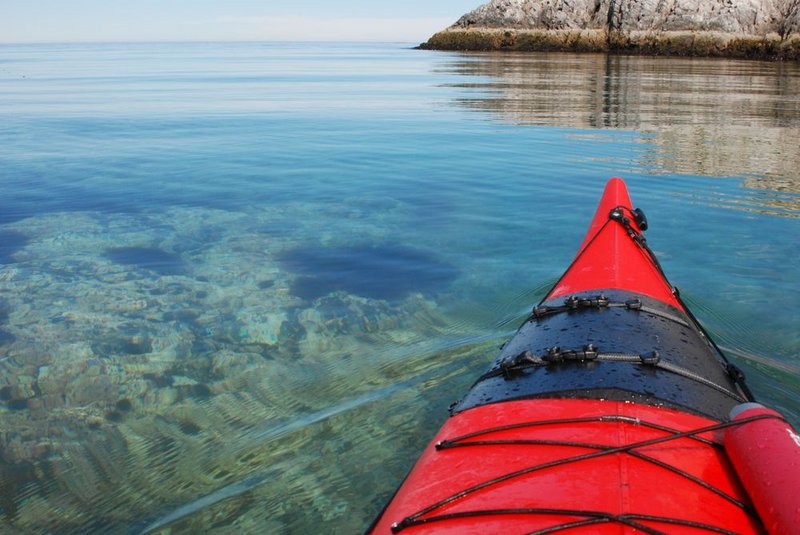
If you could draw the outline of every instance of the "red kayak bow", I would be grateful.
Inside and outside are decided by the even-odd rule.
[[[619,178],[612,178],[607,185],[585,238],[572,264],[548,294],[549,299],[584,291],[596,291],[600,289],[613,289],[624,290],[654,298],[679,309],[683,309],[656,260],[644,246],[645,240],[642,232],[648,228],[642,210],[634,210],[624,182]]]
[[[371,533],[538,533],[647,534],[763,533],[764,525],[777,525],[775,533],[800,520],[800,505],[794,497],[800,480],[800,440],[777,412],[751,409],[733,419],[727,415],[741,403],[753,400],[739,371],[725,359],[673,290],[642,234],[647,224],[642,212],[632,207],[624,182],[616,177],[609,182],[582,246],[567,271],[504,346],[494,363],[451,409],[451,414],[372,527]],[[774,462],[774,454],[788,462],[797,461],[796,475],[762,475]],[[736,470],[722,444],[725,430],[735,431],[728,440],[736,450]],[[756,447],[752,445],[757,432],[784,438]],[[753,499],[740,482],[756,479],[763,484]],[[771,453],[756,460],[752,451],[760,449]],[[772,496],[762,488],[779,487]]]

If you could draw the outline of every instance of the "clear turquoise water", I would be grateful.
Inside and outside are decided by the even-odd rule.
[[[0,46],[0,439],[0,531],[34,533],[359,532],[368,525],[473,377],[493,359],[496,347],[569,263],[607,178],[622,175],[650,221],[649,240],[690,306],[746,373],[757,397],[800,423],[800,144],[800,65],[736,61],[563,55],[470,55],[425,52],[394,44],[136,44]]]

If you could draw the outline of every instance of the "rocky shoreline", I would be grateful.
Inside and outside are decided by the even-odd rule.
[[[612,53],[651,55],[723,57],[774,60],[791,60],[800,61],[800,36],[795,35],[783,40],[776,34],[764,36],[739,35],[716,32],[625,32],[609,36],[603,30],[523,30],[486,28],[482,29],[448,29],[435,34],[417,48],[429,50],[496,51],[515,51],[520,52],[543,51]]]
[[[418,48],[432,50],[498,51],[562,51],[684,56],[730,57],[775,60],[800,60],[800,0],[762,0],[755,2],[740,0],[664,0],[659,2],[644,0],[492,0],[462,17],[451,26],[435,34]]]

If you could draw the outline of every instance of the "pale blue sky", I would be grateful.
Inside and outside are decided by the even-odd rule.
[[[422,42],[434,32],[451,24],[463,14],[482,4],[482,0],[399,0],[388,2],[361,0],[326,1],[322,0],[0,0],[0,42],[9,43],[52,42],[142,41],[237,40],[333,40]]]

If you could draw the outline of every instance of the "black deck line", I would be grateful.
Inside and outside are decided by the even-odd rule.
[[[585,308],[528,319],[501,351],[490,370],[499,369],[502,361],[528,351],[536,355],[543,355],[552,347],[579,350],[590,343],[600,352],[648,355],[657,350],[662,363],[669,363],[698,375],[732,392],[740,392],[713,347],[684,312],[655,299],[621,290],[597,290],[575,294],[579,297],[591,298],[601,294],[613,301],[641,300],[643,310],[634,310],[623,307]],[[501,375],[480,381],[452,409],[453,414],[491,403],[532,398],[602,399],[634,402],[683,410],[720,420],[727,419],[730,409],[741,401],[690,378],[639,363],[596,361],[566,361],[527,369],[508,377]],[[553,306],[563,305],[564,298],[542,304]]]

